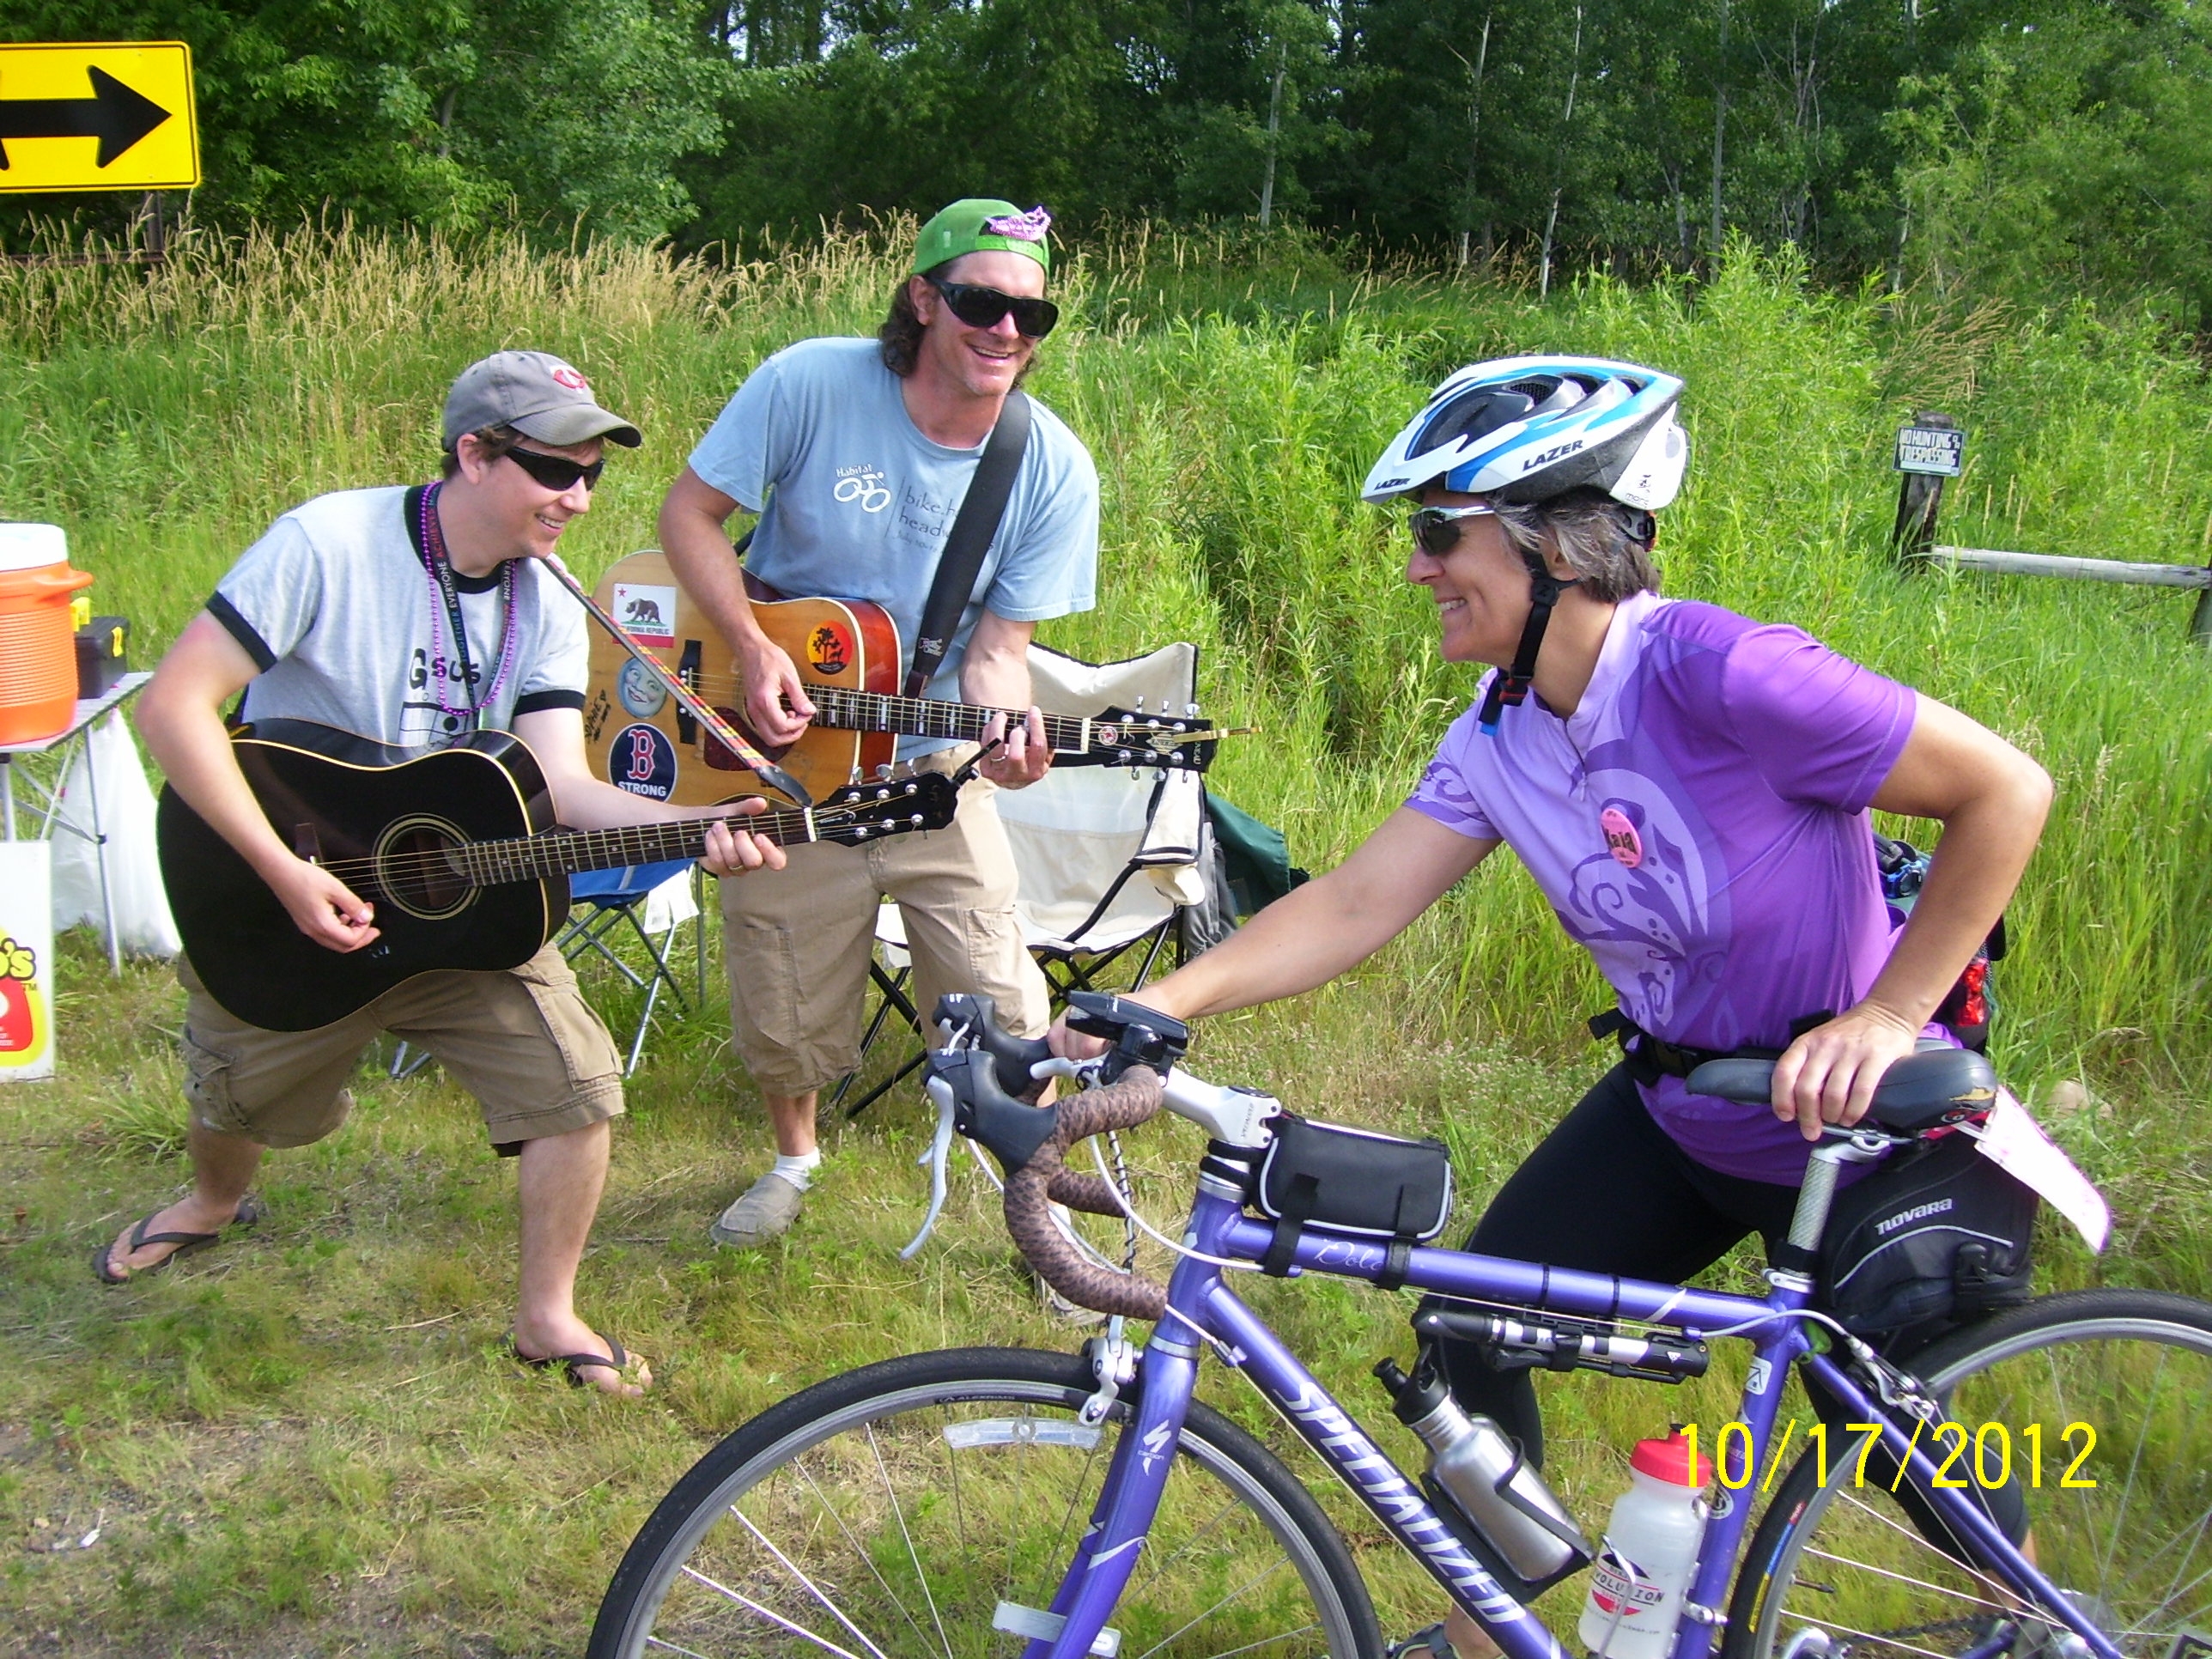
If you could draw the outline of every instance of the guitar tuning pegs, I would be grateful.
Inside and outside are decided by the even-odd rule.
[[[1141,714],[1145,705],[1145,696],[1139,693],[1135,699],[1134,705],[1135,712]]]
[[[1195,720],[1200,714],[1200,706],[1194,702],[1185,703],[1183,713],[1187,717]]]
[[[875,769],[875,776],[879,782],[890,780],[893,769],[892,764],[886,763],[878,764]]]

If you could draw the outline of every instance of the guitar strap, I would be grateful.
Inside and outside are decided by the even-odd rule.
[[[1002,519],[1031,428],[1031,410],[1025,393],[1011,391],[984,448],[947,538],[921,615],[902,695],[919,698],[946,655],[985,556]]]

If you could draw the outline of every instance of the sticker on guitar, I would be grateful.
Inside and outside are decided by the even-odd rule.
[[[641,644],[650,647],[669,647],[674,644],[678,589],[673,586],[617,583],[614,585],[612,612],[619,622]]]
[[[822,674],[834,676],[843,673],[855,659],[855,647],[850,631],[837,623],[827,623],[813,629],[807,636],[807,656],[811,666]]]
[[[632,724],[617,733],[608,750],[608,781],[624,791],[656,800],[666,801],[674,788],[678,769],[675,747],[659,728],[646,722]]]

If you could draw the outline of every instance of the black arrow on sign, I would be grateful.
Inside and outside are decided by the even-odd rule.
[[[4,141],[10,139],[95,136],[100,141],[96,166],[104,168],[172,116],[170,112],[96,66],[88,66],[93,95],[78,99],[0,99],[0,171],[8,167]]]

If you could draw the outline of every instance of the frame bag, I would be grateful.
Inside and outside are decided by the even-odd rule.
[[[1261,1266],[1277,1277],[1287,1273],[1299,1234],[1307,1225],[1389,1243],[1389,1258],[1382,1283],[1388,1289],[1401,1282],[1410,1245],[1438,1237],[1449,1221],[1453,1192],[1452,1173],[1444,1144],[1433,1139],[1407,1139],[1352,1127],[1325,1124],[1285,1113],[1251,1182],[1250,1202],[1276,1224],[1274,1238]]]
[[[1836,1197],[1820,1251],[1819,1304],[1853,1333],[1870,1337],[1942,1318],[1960,1322],[2028,1299],[2032,1271],[2032,1237],[2039,1201],[2036,1193],[1977,1151],[1972,1137],[1954,1131],[1891,1159]]]

